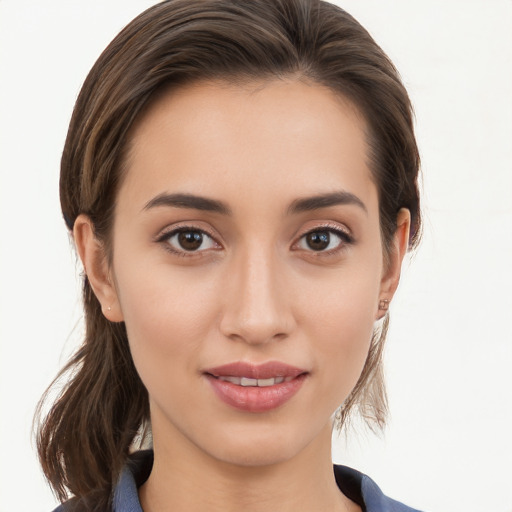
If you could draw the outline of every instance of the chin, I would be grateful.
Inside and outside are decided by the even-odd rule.
[[[260,425],[258,429],[247,429],[250,431],[238,432],[231,430],[223,439],[219,439],[214,448],[210,453],[216,459],[225,463],[243,467],[262,467],[280,464],[295,458],[304,452],[315,436],[306,436],[296,424],[294,428],[280,428],[275,426],[264,428]],[[329,422],[328,431],[330,436],[331,428]]]
[[[231,449],[227,447],[218,456],[218,460],[227,464],[235,466],[248,468],[253,467],[267,467],[283,463],[293,458],[296,453],[294,450],[281,447],[277,448],[272,442],[269,446],[265,446],[255,443],[255,446],[235,447]]]

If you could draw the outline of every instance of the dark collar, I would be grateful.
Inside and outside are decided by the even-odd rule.
[[[385,496],[375,482],[365,475],[351,468],[335,464],[334,469],[335,478],[338,486],[345,495],[360,506],[364,512],[420,512]],[[139,501],[137,489],[148,479],[153,463],[153,453],[151,449],[134,453],[125,467],[115,488],[113,504],[113,512],[143,512]]]

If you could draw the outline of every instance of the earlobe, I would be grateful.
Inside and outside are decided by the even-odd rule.
[[[397,215],[397,228],[394,235],[384,271],[382,276],[378,306],[377,319],[379,319],[386,315],[390,303],[398,286],[400,278],[402,263],[409,246],[409,237],[411,218],[409,209],[401,208]]]
[[[116,289],[112,279],[107,257],[104,246],[95,236],[93,222],[85,215],[81,214],[77,218],[74,224],[73,235],[77,250],[89,282],[97,299],[100,302],[103,314],[107,319],[113,322],[122,322],[123,318],[119,303]]]

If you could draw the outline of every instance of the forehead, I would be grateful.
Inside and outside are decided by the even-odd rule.
[[[167,92],[154,101],[134,128],[126,167],[127,171],[120,193],[131,203],[139,203],[165,191],[193,192],[210,196],[233,194],[238,199],[248,196],[260,195],[292,200],[296,197],[345,189],[359,196],[376,196],[368,165],[365,119],[351,102],[325,87],[300,81],[275,81],[237,85],[221,82],[198,83]]]

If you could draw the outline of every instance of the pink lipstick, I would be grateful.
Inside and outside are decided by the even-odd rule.
[[[249,412],[266,412],[281,406],[293,397],[300,389],[308,373],[306,370],[275,361],[262,364],[253,364],[245,362],[236,362],[205,370],[204,374],[218,397],[224,402],[238,409]]]

